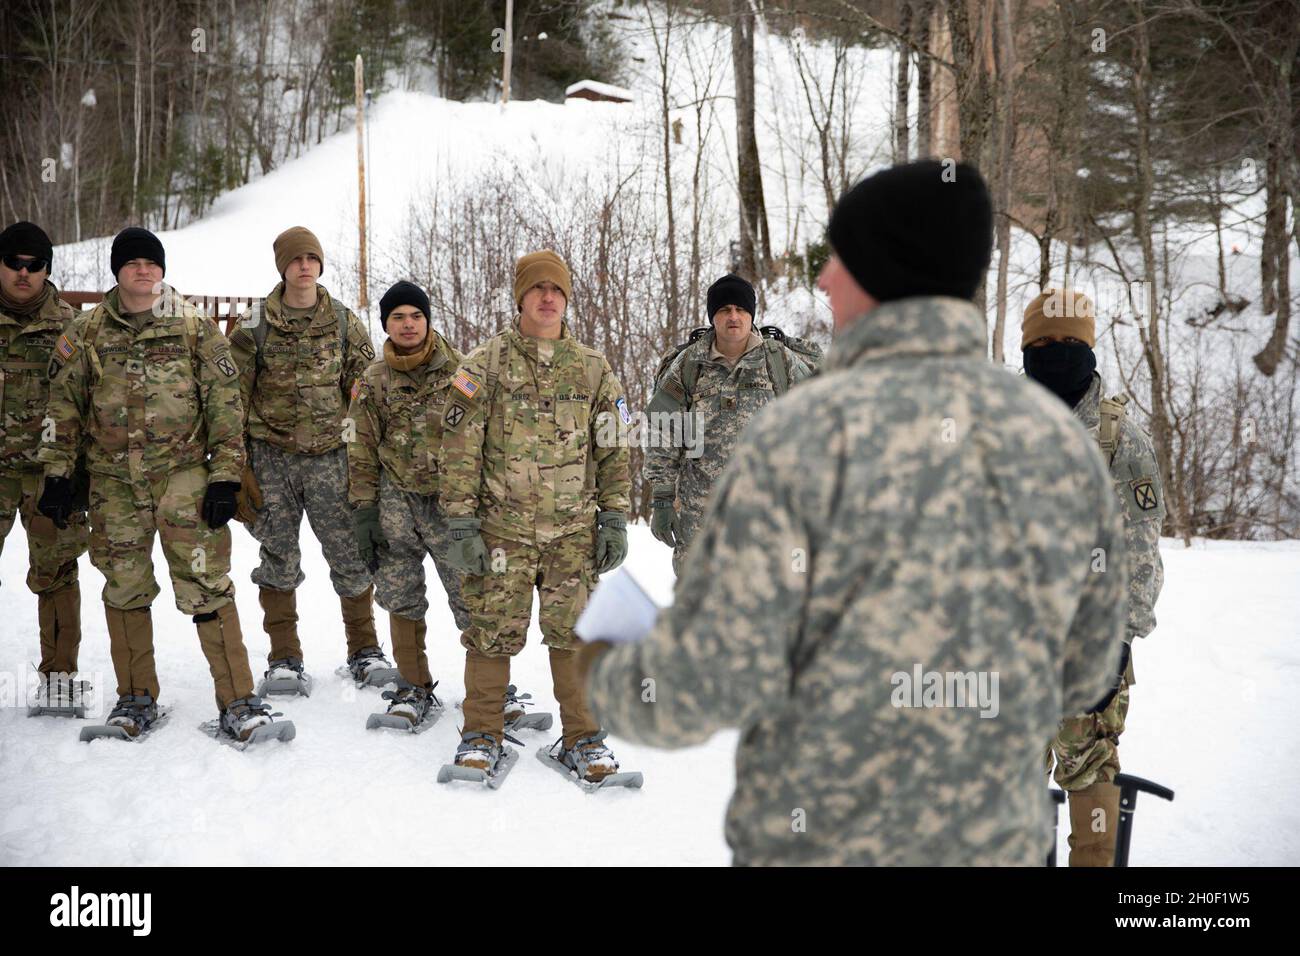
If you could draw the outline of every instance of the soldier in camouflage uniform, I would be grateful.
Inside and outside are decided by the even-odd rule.
[[[1101,712],[1075,715],[1064,719],[1046,757],[1049,771],[1055,758],[1055,782],[1069,794],[1071,866],[1113,866],[1120,793],[1113,781],[1120,768],[1117,748],[1129,705],[1129,688],[1134,682],[1131,649],[1133,639],[1146,636],[1155,626],[1154,606],[1164,580],[1158,541],[1165,512],[1163,491],[1151,437],[1126,415],[1127,397],[1104,398],[1101,377],[1095,370],[1095,320],[1092,302],[1082,293],[1046,289],[1029,304],[1024,315],[1022,345],[1026,374],[1062,399],[1094,437],[1109,465],[1111,479],[1123,516],[1129,579],[1125,648],[1115,695]]]
[[[647,409],[651,428],[642,476],[652,486],[653,503],[652,531],[657,539],[674,548],[673,569],[679,575],[686,550],[696,534],[713,485],[729,459],[736,441],[752,416],[786,388],[811,374],[811,369],[793,351],[774,339],[765,339],[754,330],[755,289],[741,277],[729,274],[710,286],[705,300],[713,331],[680,351],[663,377]],[[664,414],[673,416],[666,421],[685,422],[685,415],[694,415],[693,424],[666,430],[656,425]],[[699,456],[688,454],[687,437],[703,444]],[[782,363],[783,383],[774,382],[773,363]],[[680,512],[674,507],[674,499],[680,500]]]
[[[589,780],[600,779],[618,766],[586,704],[577,680],[575,623],[598,574],[614,569],[625,556],[630,483],[627,445],[598,438],[611,421],[631,421],[622,389],[603,354],[574,340],[562,318],[572,290],[568,268],[556,253],[546,250],[521,257],[516,266],[514,297],[520,313],[512,328],[486,341],[467,356],[452,383],[444,419],[444,465],[440,496],[453,539],[450,561],[466,573],[463,595],[472,619],[460,638],[466,649],[464,732],[457,763],[490,771],[499,757],[503,731],[502,706],[510,675],[510,658],[523,648],[530,620],[533,588],[539,591],[541,627],[549,653],[554,690],[560,708],[565,762]]]
[[[81,635],[78,560],[88,547],[84,500],[61,528],[35,510],[42,483],[42,467],[37,458],[49,390],[47,374],[56,340],[78,311],[59,298],[58,290],[48,278],[52,265],[52,244],[44,231],[30,222],[16,222],[0,233],[0,550],[17,517],[27,533],[29,561],[28,588],[37,595],[40,653],[37,705],[68,699],[72,674],[77,671]],[[78,498],[84,498],[85,468],[77,470]]]
[[[241,316],[231,335],[232,354],[239,369],[249,456],[240,516],[260,544],[260,563],[252,575],[264,613],[264,628],[270,640],[267,679],[303,677],[303,652],[297,629],[296,588],[304,581],[298,535],[304,511],[320,543],[342,611],[349,667],[359,681],[372,669],[390,666],[379,647],[374,621],[372,579],[357,553],[347,503],[347,452],[344,444],[352,425],[344,422],[351,390],[375,356],[367,330],[357,317],[317,282],[325,261],[319,241],[308,229],[294,226],[277,236],[272,249],[282,281],[270,292],[261,311]]]
[[[753,418],[716,487],[700,536],[686,558],[674,601],[642,643],[584,647],[593,710],[610,730],[647,744],[677,748],[702,743],[721,728],[741,728],[726,836],[738,864],[1042,865],[1050,848],[1051,816],[1040,756],[1062,715],[1080,712],[1103,696],[1120,655],[1125,577],[1118,510],[1101,457],[1078,420],[1049,395],[986,361],[986,319],[969,301],[987,268],[991,249],[991,203],[976,169],[959,163],[953,180],[938,161],[886,169],[856,185],[837,205],[828,228],[833,255],[818,282],[830,297],[837,337],[819,374]],[[1117,556],[1103,574],[1090,567],[1098,546]]]
[[[46,477],[39,509],[58,524],[72,509],[71,476],[83,441],[90,478],[90,551],[93,564],[106,577],[103,594],[119,700],[108,720],[135,736],[156,719],[160,685],[155,671],[151,606],[159,591],[151,558],[155,531],[161,536],[178,610],[193,617],[214,683],[223,725],[234,734],[271,719],[254,692],[230,578],[230,530],[244,458],[237,371],[227,341],[214,324],[162,283],[166,263],[161,242],[145,229],[129,228],[114,238],[110,260],[118,283],[95,309],[74,319],[55,346],[50,365],[49,417],[52,423],[37,453]]]
[[[429,710],[434,685],[425,654],[427,600],[424,564],[425,555],[432,557],[459,630],[470,627],[470,617],[461,597],[460,573],[447,562],[450,535],[437,496],[442,458],[443,415],[449,389],[462,357],[430,324],[428,295],[411,282],[398,282],[380,300],[380,320],[389,336],[383,347],[383,358],[370,366],[354,388],[348,416],[355,424],[355,439],[348,444],[349,494],[358,549],[375,576],[377,602],[389,612],[392,647],[404,683],[388,710],[418,723]]]

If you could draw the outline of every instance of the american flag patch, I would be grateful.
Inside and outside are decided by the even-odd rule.
[[[452,385],[467,397],[473,399],[480,388],[480,382],[471,376],[463,372],[458,372],[452,381]]]
[[[351,400],[355,401],[360,393],[362,385],[362,381],[358,378],[353,383],[350,394]]]
[[[65,361],[71,358],[76,353],[76,348],[64,334],[58,341],[56,348],[58,353]]]

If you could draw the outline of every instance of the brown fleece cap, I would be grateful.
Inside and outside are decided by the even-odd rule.
[[[545,249],[524,256],[517,260],[514,287],[514,298],[518,309],[525,291],[541,282],[550,281],[560,288],[567,302],[571,297],[571,277],[567,266],[562,258],[552,250]]]
[[[320,259],[322,274],[325,260],[321,246],[316,236],[305,227],[295,226],[284,231],[273,241],[273,247],[277,271],[283,276],[289,264],[297,257],[308,253],[316,255]]]
[[[1048,289],[1042,291],[1025,309],[1022,330],[1022,349],[1035,340],[1044,336],[1071,337],[1087,343],[1091,347],[1095,347],[1095,320],[1093,303],[1084,293],[1069,289],[1062,290]]]

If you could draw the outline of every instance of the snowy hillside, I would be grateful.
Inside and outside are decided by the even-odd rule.
[[[319,681],[312,699],[286,701],[281,709],[298,724],[298,739],[241,754],[212,742],[195,728],[214,713],[211,684],[192,623],[175,610],[166,578],[153,611],[162,700],[174,708],[172,719],[145,743],[77,742],[79,721],[27,717],[13,694],[14,680],[30,681],[37,647],[36,601],[22,586],[27,562],[23,532],[16,527],[0,556],[0,763],[0,862],[8,865],[325,864],[403,863],[420,865],[583,864],[598,845],[606,862],[621,864],[726,864],[721,820],[733,783],[734,732],[720,734],[703,747],[666,753],[611,741],[625,769],[644,771],[645,789],[585,795],[534,760],[530,752],[552,737],[528,732],[524,757],[498,793],[439,786],[433,777],[455,748],[459,713],[453,709],[426,735],[365,731],[365,716],[382,705],[377,690],[358,691],[332,674],[345,653],[336,602],[315,540],[304,530],[305,582],[299,600],[307,667]],[[1137,683],[1122,752],[1126,770],[1170,786],[1178,793],[1172,805],[1142,797],[1133,842],[1133,865],[1300,864],[1300,813],[1289,796],[1300,791],[1300,703],[1293,686],[1300,659],[1300,542],[1267,545],[1199,544],[1190,550],[1166,542],[1166,587],[1157,608],[1160,625],[1135,651]],[[443,700],[451,705],[463,695],[463,654],[436,577],[430,567],[430,664]],[[104,579],[83,559],[83,674],[112,695],[112,671],[99,591]],[[258,670],[268,649],[251,573],[258,546],[240,526],[235,528],[234,576],[246,639]],[[632,528],[629,566],[658,593],[671,584],[670,554],[639,524]],[[514,679],[554,713],[547,664],[535,618],[529,643],[515,666]],[[377,610],[380,634],[387,635],[386,615]]]

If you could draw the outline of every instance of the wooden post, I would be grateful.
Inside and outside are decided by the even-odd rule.
[[[359,203],[358,212],[359,242],[359,291],[357,305],[359,309],[368,309],[367,276],[366,208],[364,142],[364,89],[362,56],[358,54],[355,60],[355,83]]]
[[[513,0],[507,0],[505,31],[505,40],[501,104],[504,106],[509,100],[511,75],[513,36]]]

